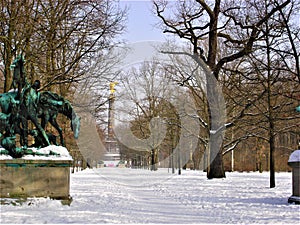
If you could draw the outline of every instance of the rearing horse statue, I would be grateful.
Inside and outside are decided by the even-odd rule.
[[[14,60],[10,67],[11,71],[13,68],[13,80],[11,85],[11,89],[17,89],[17,94],[18,92],[17,99],[20,99],[22,89],[26,84],[26,77],[25,70],[24,66],[25,60],[22,54],[21,54]]]

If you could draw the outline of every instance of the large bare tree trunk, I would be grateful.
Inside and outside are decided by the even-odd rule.
[[[272,127],[269,131],[273,133],[271,134],[270,135],[269,143],[270,151],[270,188],[274,188],[275,186],[275,154],[274,156],[275,150],[275,137],[273,132],[272,131]]]
[[[225,173],[223,165],[223,156],[222,154],[223,138],[225,119],[223,114],[225,113],[225,105],[221,89],[218,85],[217,80],[213,74],[206,72],[207,101],[209,118],[209,163],[210,164],[207,171],[207,179],[218,178],[225,178]]]
[[[208,180],[209,179],[216,178],[225,178],[225,171],[223,165],[223,159],[222,152],[218,152],[216,156],[214,158],[211,164],[210,165],[207,175]]]

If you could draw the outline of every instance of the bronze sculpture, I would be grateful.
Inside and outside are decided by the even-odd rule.
[[[15,158],[22,157],[27,152],[28,142],[28,135],[32,135],[35,139],[36,147],[44,147],[50,145],[49,137],[53,137],[53,134],[46,133],[45,129],[48,122],[55,127],[59,134],[61,145],[65,147],[62,131],[56,120],[58,113],[61,113],[66,116],[71,120],[71,128],[74,133],[74,137],[78,138],[80,126],[80,117],[78,117],[70,103],[61,96],[49,91],[39,92],[40,84],[39,80],[34,81],[32,85],[27,81],[24,66],[25,61],[23,56],[21,55],[16,58],[11,66],[13,70],[13,79],[12,86],[15,90],[0,94],[0,105],[1,109],[0,120],[0,143],[11,156]],[[28,131],[28,120],[32,121],[35,127],[36,131]],[[16,134],[20,134],[20,143],[21,147],[16,147]],[[52,143],[56,144],[56,141]]]

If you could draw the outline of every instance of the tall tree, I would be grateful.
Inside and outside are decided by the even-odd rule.
[[[25,45],[22,47],[26,48],[29,40],[32,34],[32,28],[31,24],[32,20],[35,16],[34,4],[30,1],[13,1],[1,0],[0,9],[1,7],[0,16],[0,49],[1,57],[4,61],[1,60],[4,65],[3,69],[4,79],[4,91],[8,91],[11,87],[12,77],[10,71],[10,66],[20,46]]]
[[[161,24],[163,25],[164,33],[170,33],[187,40],[191,44],[193,54],[202,60],[211,69],[212,75],[207,73],[207,80],[213,80],[210,76],[214,75],[214,79],[219,80],[221,70],[229,63],[242,58],[250,53],[254,50],[254,44],[260,39],[263,34],[260,29],[268,19],[289,4],[290,0],[283,1],[277,5],[272,5],[269,9],[267,13],[262,16],[260,12],[253,6],[260,2],[255,0],[238,2],[216,0],[212,2],[203,0],[188,0],[175,2],[171,7],[174,13],[169,12],[167,7],[171,5],[166,1],[160,0],[154,0],[155,13],[161,20]],[[225,177],[222,156],[222,149],[210,149],[216,151],[218,151],[211,164],[207,174],[208,178],[220,178]],[[209,82],[207,82],[208,95],[215,91],[215,87]],[[215,138],[216,132],[212,129],[213,125],[211,120],[207,122],[210,124],[211,135],[211,139]],[[211,108],[219,104],[212,102],[209,107],[210,119],[211,117]],[[225,44],[221,46],[226,50],[220,48],[220,42]],[[209,46],[206,51],[204,46]]]
[[[120,9],[117,2],[105,0],[95,1],[91,0],[87,1],[70,0],[64,1],[59,0],[49,1],[40,0],[22,1],[17,0],[13,1],[1,0],[0,41],[1,41],[0,52],[4,62],[5,92],[10,88],[11,76],[9,69],[12,60],[18,53],[23,52],[27,60],[26,65],[29,79],[41,78],[43,88],[49,88],[54,85],[62,85],[56,88],[63,95],[67,94],[66,89],[69,89],[71,85],[83,78],[90,68],[90,62],[94,57],[96,52],[104,50],[109,46],[113,45],[113,38],[122,32],[124,25],[125,11]]]
[[[280,132],[293,129],[292,123],[288,121],[295,121],[296,116],[293,116],[294,112],[295,102],[289,96],[293,96],[293,93],[300,90],[296,88],[299,84],[296,80],[298,67],[297,64],[298,59],[291,60],[290,63],[294,65],[292,68],[286,64],[286,61],[282,61],[282,49],[290,46],[291,42],[286,43],[282,41],[282,36],[284,36],[289,27],[286,26],[287,24],[282,25],[282,19],[278,21],[277,17],[272,17],[265,21],[262,31],[266,36],[261,44],[261,50],[256,52],[256,54],[251,54],[251,64],[255,70],[258,80],[257,87],[261,86],[261,88],[256,88],[261,90],[260,94],[261,98],[254,105],[263,118],[259,126],[266,131],[265,139],[266,139],[269,145],[270,157],[270,188],[275,187],[275,149],[276,151],[275,138],[279,131]],[[263,7],[266,14],[270,5],[265,1],[261,8]],[[278,122],[284,121],[286,122],[286,126],[279,126]],[[296,52],[290,55],[300,54]],[[284,24],[287,20],[283,20]],[[262,55],[259,54],[260,51]]]

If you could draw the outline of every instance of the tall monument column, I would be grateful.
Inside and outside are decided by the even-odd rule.
[[[119,150],[116,139],[114,133],[114,113],[115,93],[115,85],[119,82],[110,82],[109,89],[110,87],[110,92],[108,102],[109,106],[108,107],[108,125],[107,129],[106,146],[107,152],[105,155],[105,161],[119,161],[120,159],[120,155]]]
[[[108,127],[107,140],[109,144],[108,145],[108,152],[114,152],[116,151],[115,140],[116,142],[113,131],[114,125],[114,104],[115,98],[114,94],[115,90],[115,84],[116,86],[117,82],[111,82],[110,85],[110,93],[109,98],[108,119]]]

